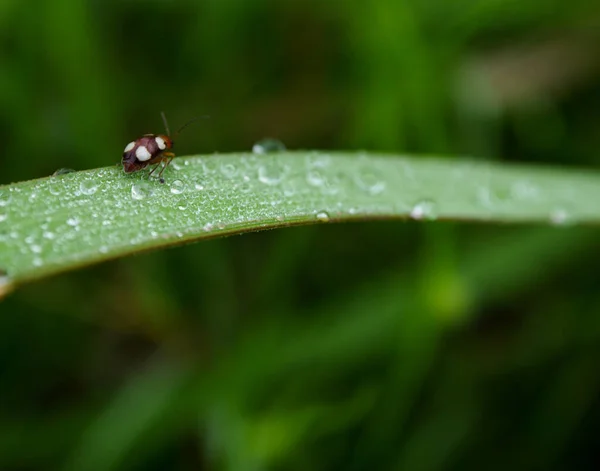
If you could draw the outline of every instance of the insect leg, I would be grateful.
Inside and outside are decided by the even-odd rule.
[[[168,166],[175,156],[175,154],[168,152],[170,153],[165,153],[164,152],[162,161],[166,161],[166,162],[159,173],[159,181],[164,184],[164,178],[162,178],[162,175],[164,171]]]

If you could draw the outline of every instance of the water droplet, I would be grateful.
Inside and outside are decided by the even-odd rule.
[[[494,205],[494,198],[488,186],[482,186],[477,188],[477,194],[476,198],[479,203],[483,206],[487,208],[492,208]]]
[[[435,211],[435,203],[429,200],[425,200],[417,203],[412,209],[410,213],[410,217],[416,220],[431,219],[429,220],[436,219],[437,215]]]
[[[91,195],[93,194],[97,191],[98,187],[98,183],[92,180],[88,180],[86,181],[82,181],[80,184],[80,191],[85,195]]]
[[[54,182],[50,182],[48,188],[49,192],[53,195],[55,195],[55,196],[60,194],[60,186]]]
[[[179,206],[178,204],[178,209],[182,211],[185,211],[187,208],[187,204],[180,204]]]
[[[237,173],[237,168],[231,163],[222,163],[220,167],[221,173],[227,178],[233,178]]]
[[[279,140],[270,138],[266,138],[259,141],[253,145],[252,150],[253,154],[263,154],[281,152],[285,151],[286,149],[285,145]]]
[[[530,181],[523,180],[515,182],[511,188],[511,194],[514,198],[519,199],[535,199],[538,195],[539,191],[537,187],[533,185]]]
[[[13,285],[8,274],[6,270],[2,269],[0,269],[0,298],[4,296],[9,293],[13,289]]]
[[[568,214],[565,209],[560,208],[556,208],[558,209],[553,210],[550,215],[550,222],[555,225],[563,225],[568,223],[570,218]]]
[[[333,175],[325,179],[321,188],[321,193],[328,195],[334,195],[339,193],[340,189],[340,183],[342,179],[340,175]]]
[[[8,205],[11,199],[11,196],[9,192],[7,191],[0,191],[0,207],[4,207]]]
[[[360,171],[356,177],[355,180],[356,185],[362,190],[366,192],[370,195],[376,195],[384,192],[386,188],[386,184],[384,180],[375,172],[370,168],[365,168]]]
[[[153,194],[153,189],[149,182],[142,181],[133,184],[131,188],[131,195],[134,200],[142,200],[151,197]]]
[[[42,252],[42,247],[36,244],[32,245],[31,244],[31,248],[32,252],[37,253],[39,253],[38,254]]]
[[[252,189],[251,185],[247,182],[243,182],[237,187],[240,192],[244,193],[248,193]]]
[[[107,246],[103,245],[104,246],[100,246],[98,250],[99,250],[99,252],[104,254],[108,253],[109,250]]]
[[[322,222],[328,222],[330,218],[329,214],[325,211],[318,211],[316,215],[317,220],[318,220]]]
[[[183,182],[180,180],[176,180],[172,182],[170,190],[172,194],[181,194],[185,190],[185,186]]]
[[[177,159],[175,159],[171,162],[170,166],[175,170],[181,170],[185,164],[181,163],[181,160]]]
[[[43,262],[41,258],[37,257],[33,259],[33,265],[37,267],[39,267],[43,265]]]
[[[265,184],[273,186],[279,184],[286,175],[289,169],[288,166],[278,162],[271,162],[273,163],[261,165],[258,170],[258,177],[259,181]]]
[[[0,222],[2,222],[6,221],[8,217],[7,214],[1,213],[0,214]]]
[[[75,171],[74,169],[66,168],[59,168],[51,175],[53,176],[57,176],[72,173],[76,172]]]
[[[42,234],[44,238],[51,240],[55,238],[55,234],[53,232],[49,231],[46,231]]]
[[[308,171],[306,177],[307,182],[312,186],[319,187],[323,186],[325,184],[326,180],[325,176],[323,174],[320,170],[314,169]]]
[[[212,223],[207,223],[203,226],[203,230],[206,232],[209,232],[213,230],[214,227]]]
[[[196,183],[194,186],[195,190],[200,191],[204,190],[204,186],[202,184]]]
[[[75,227],[79,225],[80,224],[80,220],[76,217],[71,217],[67,219],[66,223],[70,226]]]
[[[283,184],[283,195],[288,198],[294,196],[296,193],[296,188],[294,183],[288,181]]]
[[[309,169],[316,167],[320,168],[324,168],[328,167],[331,163],[331,156],[327,154],[323,154],[316,152],[314,152],[306,157],[306,164]]]
[[[212,159],[202,160],[202,164],[205,174],[210,174],[215,172],[216,168],[216,161]]]

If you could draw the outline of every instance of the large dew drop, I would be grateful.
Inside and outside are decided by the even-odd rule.
[[[355,178],[355,182],[358,187],[362,190],[370,195],[377,195],[385,191],[386,185],[385,181],[370,168],[363,168],[358,174]]]
[[[82,194],[87,195],[91,195],[95,193],[97,191],[98,187],[98,183],[92,180],[85,180],[87,181],[82,181],[80,184],[80,190]]]
[[[172,182],[170,190],[172,194],[181,194],[185,190],[185,186],[183,182],[180,180],[176,180]]]
[[[321,222],[327,222],[331,219],[330,218],[329,214],[325,211],[318,211],[316,215],[316,219]]]
[[[51,175],[54,176],[58,176],[68,174],[70,173],[74,173],[75,171],[74,169],[66,168],[59,168]]]
[[[146,182],[139,182],[132,185],[131,190],[131,195],[134,200],[143,200],[151,196],[152,196],[152,189],[150,183]]]
[[[570,217],[566,210],[561,208],[557,208],[550,213],[550,220],[551,224],[556,225],[567,225],[570,221]]]
[[[271,153],[282,152],[286,150],[286,146],[279,140],[271,138],[267,138],[259,141],[253,145],[252,150],[253,154],[264,154]]]
[[[417,220],[433,220],[437,218],[436,207],[434,202],[429,200],[423,200],[414,205],[410,213],[411,218]]]
[[[230,163],[225,163],[221,164],[220,169],[221,173],[227,178],[233,178],[237,173],[237,169],[234,164]]]
[[[284,165],[280,163],[276,162],[272,162],[267,164],[261,165],[258,170],[258,177],[259,181],[267,185],[271,185],[272,186],[280,184],[289,169]]]

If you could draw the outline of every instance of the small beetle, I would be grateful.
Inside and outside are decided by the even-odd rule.
[[[165,126],[166,134],[146,134],[136,140],[131,142],[125,147],[122,158],[122,162],[125,173],[129,173],[141,170],[149,165],[156,164],[149,174],[149,178],[160,165],[164,162],[166,162],[159,173],[159,182],[164,183],[162,176],[163,172],[175,156],[174,152],[165,152],[173,147],[173,141],[170,135],[169,127],[164,112],[160,112]],[[185,128],[201,117],[196,117],[185,124],[175,133],[175,137]]]

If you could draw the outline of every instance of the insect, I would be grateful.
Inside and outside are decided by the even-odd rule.
[[[132,142],[128,143],[124,150],[122,158],[122,162],[125,173],[129,173],[141,170],[149,165],[155,164],[154,168],[149,172],[148,178],[163,164],[158,176],[161,183],[165,182],[162,175],[165,170],[175,156],[175,153],[168,151],[173,148],[173,141],[165,114],[161,111],[161,116],[166,130],[166,134],[146,134]],[[202,117],[196,117],[188,122],[178,129],[174,136],[175,138],[183,129]]]

